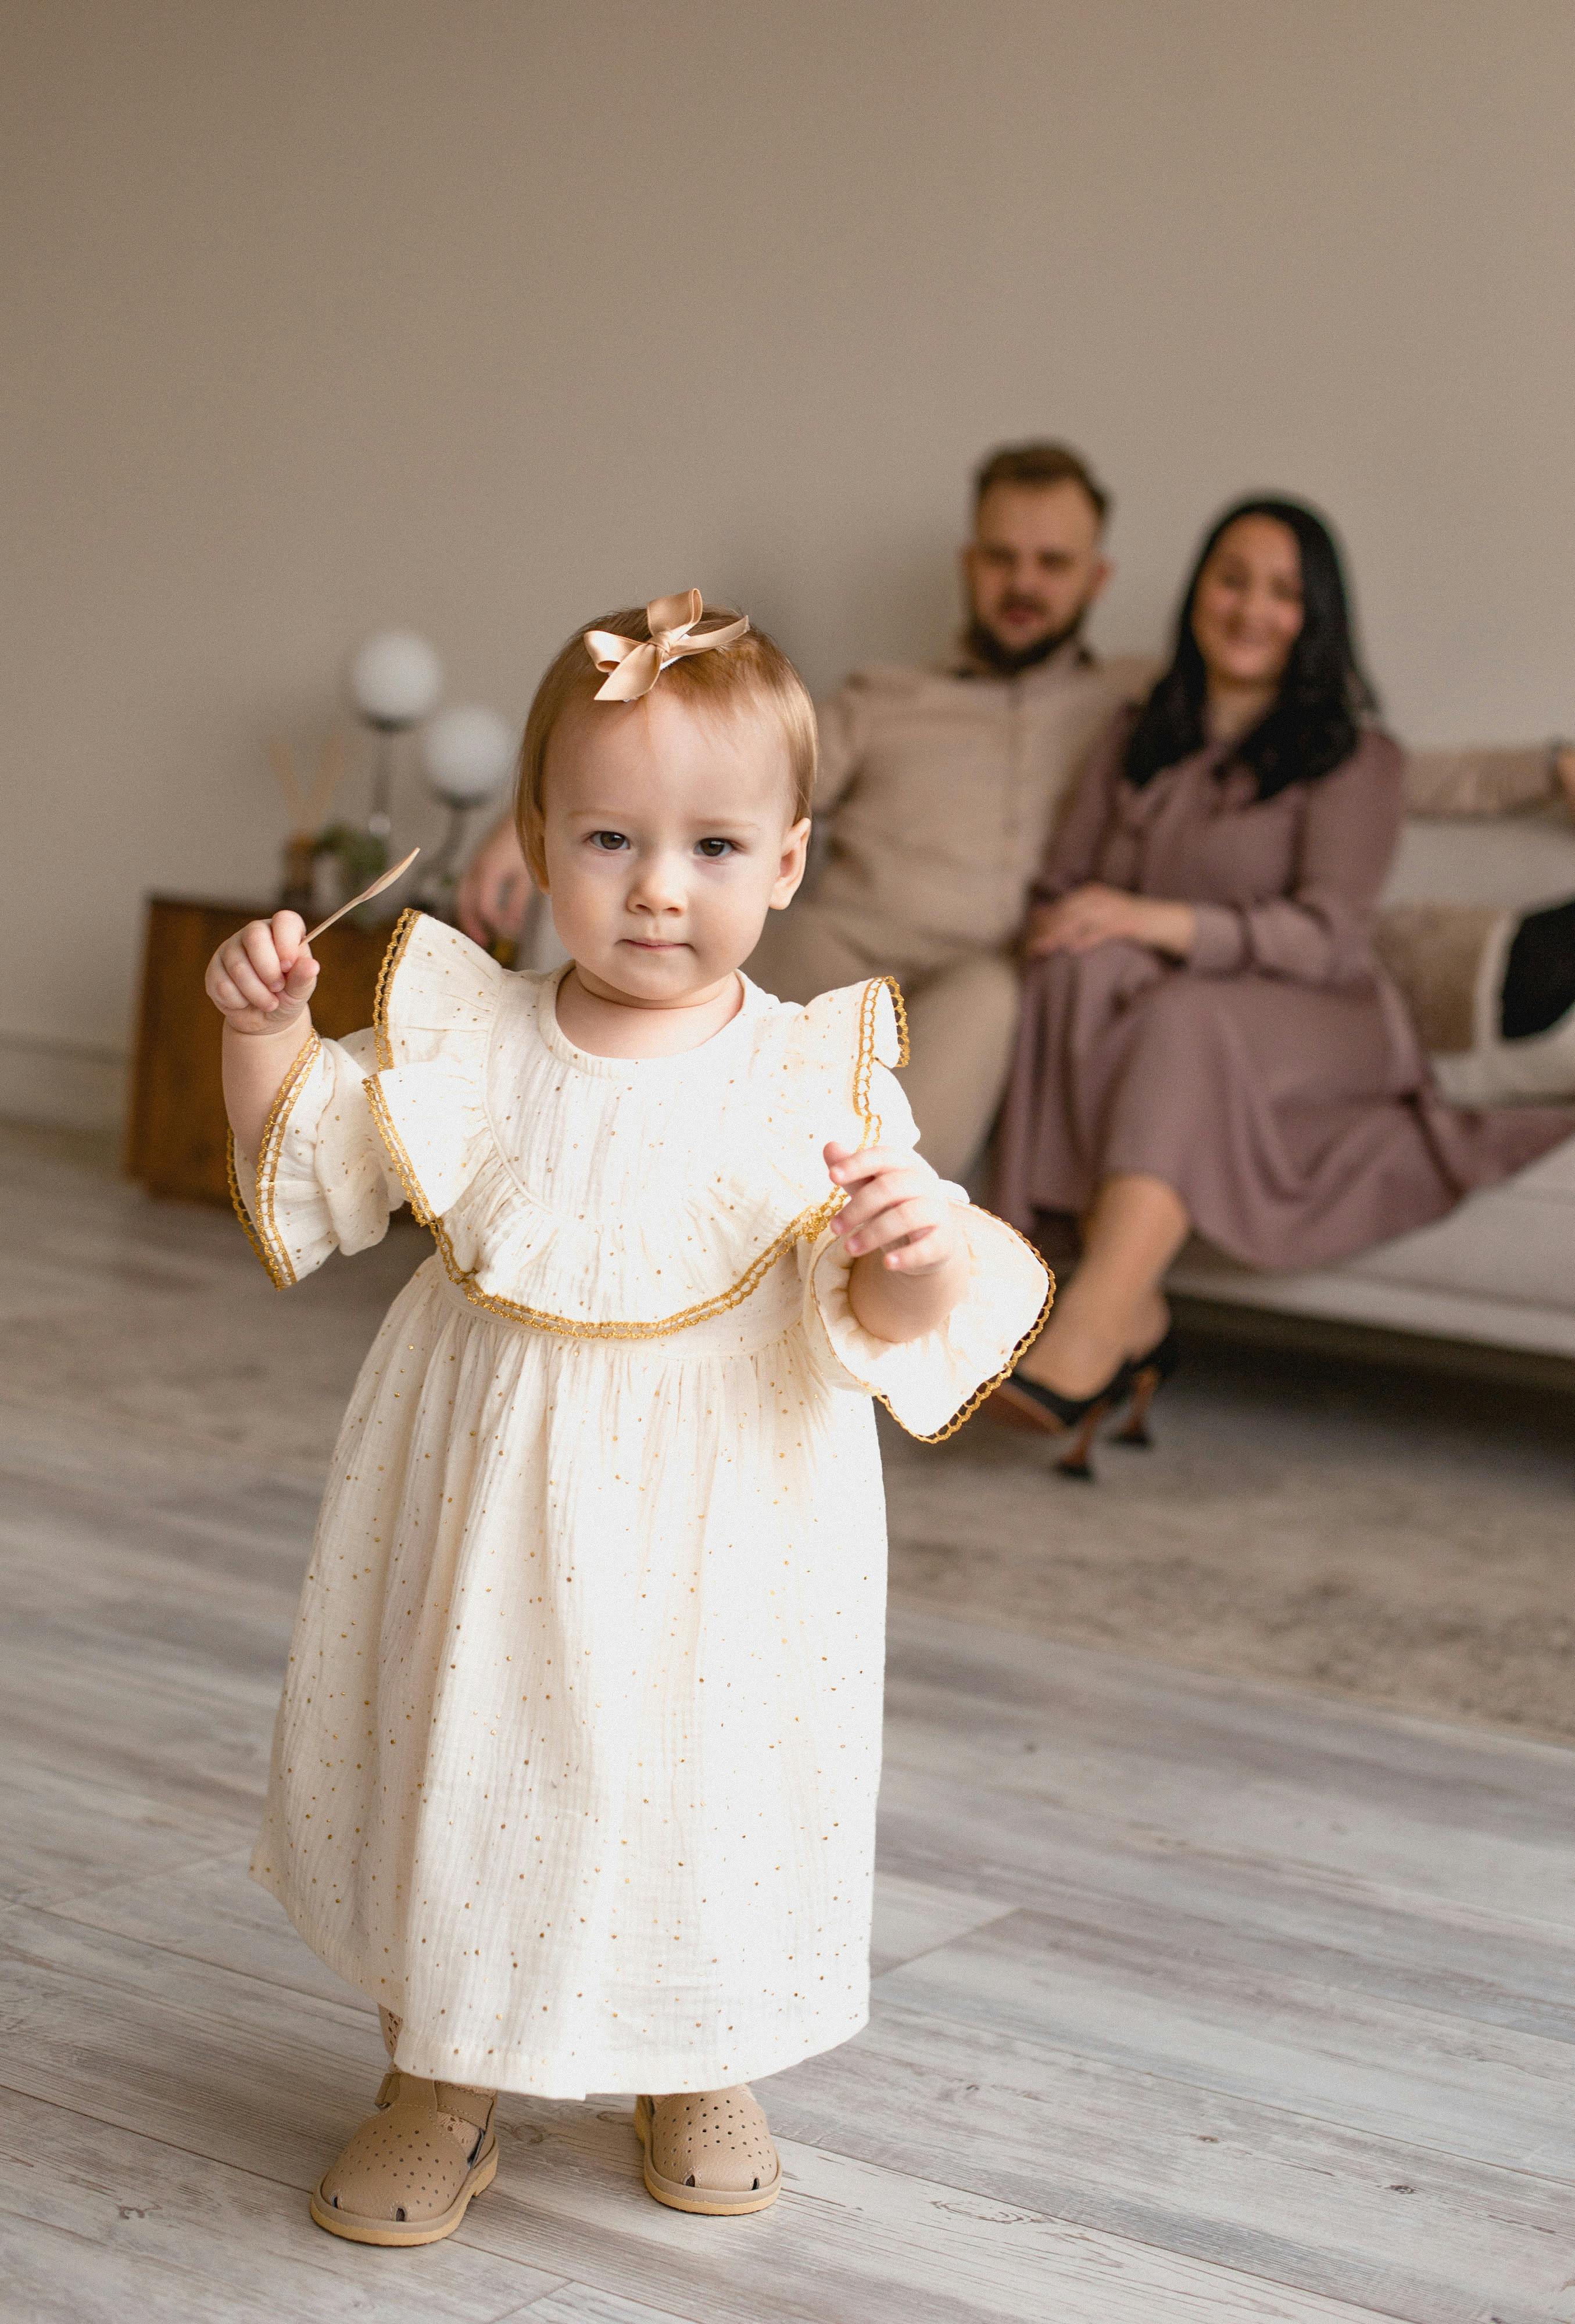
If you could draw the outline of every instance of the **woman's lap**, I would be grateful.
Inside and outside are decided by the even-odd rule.
[[[1410,1093],[1418,1085],[1417,1058],[1396,1042],[1376,984],[1341,990],[1304,987],[1258,975],[1209,977],[1168,969],[1160,981],[1135,997],[1124,1013],[1132,1019],[1131,1039],[1148,1063],[1167,1063],[1177,1080],[1185,1080],[1188,1066],[1223,1057],[1249,1074],[1255,1093],[1273,1103],[1301,1104],[1355,1098],[1389,1098]]]
[[[1420,1061],[1413,1045],[1398,1039],[1376,983],[1345,989],[1311,988],[1259,975],[1205,976],[1167,964],[1144,946],[1111,942],[1082,955],[1055,954],[1030,968],[1023,991],[1023,1026],[1043,1066],[1059,1058],[1064,1074],[1109,1084],[1138,1071],[1158,1102],[1186,1111],[1200,1101],[1199,1077],[1240,1069],[1258,1099],[1291,1104],[1407,1095],[1418,1086]]]
[[[1407,1207],[1432,1216],[1448,1204],[1411,1106],[1421,1061],[1395,1033],[1379,986],[1319,990],[1253,975],[1210,978],[1167,965],[1143,947],[1111,943],[1084,955],[1053,954],[1028,973],[1017,1060],[1001,1139],[1003,1206],[1022,1223],[1036,1210],[1081,1210],[1104,1177],[1126,1171],[1157,1176],[1175,1188],[1201,1230],[1236,1255],[1272,1266],[1295,1263],[1303,1231],[1309,1246],[1355,1248],[1384,1232],[1382,1185],[1394,1169],[1413,1184]]]

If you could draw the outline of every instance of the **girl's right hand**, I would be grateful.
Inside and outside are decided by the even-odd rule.
[[[269,920],[254,920],[219,946],[208,965],[204,988],[231,1029],[242,1035],[279,1034],[288,1029],[306,1012],[320,969],[304,940],[305,926],[299,913],[282,909]]]

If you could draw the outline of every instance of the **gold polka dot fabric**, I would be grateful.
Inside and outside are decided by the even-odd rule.
[[[844,2040],[864,2022],[882,1681],[885,1539],[873,1395],[922,1434],[947,1425],[1033,1328],[1047,1291],[1039,1260],[997,1221],[963,1209],[974,1280],[946,1329],[902,1351],[868,1338],[850,1314],[820,1148],[830,1138],[913,1142],[912,1119],[883,1057],[896,1050],[890,1000],[862,986],[793,1010],[749,987],[741,1015],[700,1050],[636,1063],[580,1053],[557,1029],[554,977],[508,975],[451,929],[408,926],[374,1033],[320,1046],[243,1186],[264,1259],[278,1281],[376,1239],[408,1194],[438,1243],[394,1305],[364,1367],[343,1425],[296,1621],[255,1871],[325,1962],[400,2017],[395,2061],[412,2075],[552,2095],[711,2089],[764,2076]]]

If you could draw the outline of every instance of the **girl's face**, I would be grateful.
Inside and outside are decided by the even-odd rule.
[[[784,744],[747,714],[700,715],[660,685],[634,704],[590,704],[564,721],[551,737],[545,770],[543,846],[552,919],[561,940],[580,971],[627,1005],[655,1009],[692,1004],[723,982],[754,951],[769,909],[786,907],[802,879],[810,822],[792,820],[792,788]]]
[[[1224,531],[1205,563],[1194,595],[1191,621],[1193,634],[1211,681],[1228,687],[1278,687],[1303,622],[1300,550],[1294,533],[1274,518],[1255,513],[1237,520]]]

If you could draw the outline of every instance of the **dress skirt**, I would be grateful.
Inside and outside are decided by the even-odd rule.
[[[343,1425],[296,1627],[264,1826],[253,1866],[320,1958],[403,2018],[400,2063],[435,2078],[576,2098],[592,2090],[709,2089],[764,2076],[848,2037],[865,2021],[875,1807],[879,1773],[885,1537],[871,1401],[819,1392],[796,1320],[802,1294],[791,1259],[745,1309],[664,1342],[606,1343],[522,1330],[468,1304],[432,1259],[395,1303],[364,1367]]]

